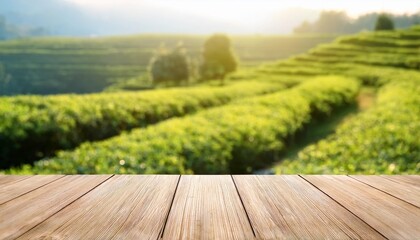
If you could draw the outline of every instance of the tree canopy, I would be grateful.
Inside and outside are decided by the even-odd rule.
[[[190,75],[189,62],[184,48],[182,44],[180,44],[172,50],[169,50],[164,47],[162,47],[157,51],[156,55],[152,58],[150,66],[150,73],[152,80],[154,84],[165,83],[172,83],[179,84],[184,81],[188,81]]]
[[[394,24],[393,20],[389,16],[385,14],[382,14],[378,16],[375,26],[375,31],[386,30],[394,30]]]
[[[215,34],[206,40],[204,44],[203,57],[203,63],[200,69],[202,79],[219,79],[223,80],[227,74],[232,72],[236,70],[237,66],[237,62],[233,52],[231,48],[231,44],[230,40],[226,35],[220,34]]]

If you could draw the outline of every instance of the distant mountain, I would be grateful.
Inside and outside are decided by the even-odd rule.
[[[144,3],[140,9],[136,8],[131,11],[123,7],[110,10],[99,11],[88,8],[63,0],[0,0],[0,15],[4,15],[9,23],[26,27],[47,29],[51,35],[77,36],[108,35],[143,33],[179,33],[206,34],[214,32],[245,33],[260,33],[283,34],[290,33],[293,28],[305,20],[314,21],[318,15],[318,11],[301,9],[293,9],[290,11],[281,11],[273,16],[267,21],[263,22],[251,27],[244,24],[237,24],[229,23],[197,15],[181,13],[169,8],[166,9],[159,6]]]
[[[3,15],[10,23],[22,26],[31,27],[41,27],[47,29],[52,35],[89,35],[93,28],[95,27],[89,14],[79,7],[66,1],[54,0],[0,0],[0,15]]]
[[[241,32],[247,30],[240,26],[192,15],[188,15],[150,5],[146,5],[141,10],[131,11],[124,9],[116,9],[112,11],[93,11],[65,1],[55,0],[0,0],[0,15],[5,16],[8,21],[18,25],[36,27],[42,27],[49,30],[52,35],[83,36],[100,35],[109,35],[139,33],[159,33],[163,32],[168,33],[201,33],[216,32],[221,30],[228,31]]]
[[[4,16],[0,15],[0,40],[6,40],[10,39],[26,37],[33,36],[42,36],[49,35],[49,33],[46,29],[38,27],[38,28],[23,26],[12,24],[8,22]]]

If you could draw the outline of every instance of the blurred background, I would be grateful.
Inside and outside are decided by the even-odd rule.
[[[292,173],[387,174],[420,173],[420,2],[412,0],[388,1],[371,0],[359,1],[307,1],[235,0],[229,1],[155,0],[0,0],[0,168],[3,173],[251,173],[273,174]]]
[[[0,38],[5,39],[27,36],[39,36],[43,35],[62,36],[82,36],[91,37],[96,36],[147,33],[208,34],[216,32],[224,32],[232,34],[275,34],[306,33],[353,33],[365,30],[373,30],[375,19],[379,13],[386,12],[393,15],[396,27],[403,28],[419,22],[419,2],[414,0],[391,1],[337,1],[332,2],[320,0],[310,1],[278,1],[266,0],[262,1],[244,0],[223,1],[219,0],[211,1],[204,1],[182,0],[175,2],[164,0],[123,0],[119,1],[107,0],[39,0],[35,2],[26,0],[0,0],[0,15],[2,15]]]

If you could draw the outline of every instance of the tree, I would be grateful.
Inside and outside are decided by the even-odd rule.
[[[237,66],[237,62],[235,57],[231,49],[231,44],[229,38],[225,35],[219,34],[215,34],[205,41],[204,45],[203,58],[203,63],[200,68],[200,72],[201,78],[205,80],[214,79],[220,79],[222,84],[226,75],[236,70]]]
[[[154,84],[165,83],[173,83],[177,85],[184,81],[188,81],[190,76],[189,63],[185,50],[180,43],[176,48],[170,51],[163,47],[162,47],[157,51],[156,55],[152,58],[150,66],[150,73],[152,80]]]
[[[384,14],[380,14],[377,19],[375,26],[375,31],[386,30],[394,30],[394,23],[392,19],[388,15]]]

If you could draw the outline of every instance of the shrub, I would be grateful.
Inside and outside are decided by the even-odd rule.
[[[37,162],[33,168],[26,167],[20,172],[43,173],[154,173],[214,173],[249,172],[273,160],[285,147],[285,139],[294,134],[311,120],[311,114],[318,112],[330,113],[332,107],[336,107],[353,101],[358,91],[358,81],[341,77],[323,77],[314,80],[310,80],[293,89],[260,97],[239,100],[225,106],[201,112],[193,116],[169,120],[148,128],[135,130],[128,134],[123,134],[117,137],[101,142],[83,144],[74,151],[60,152],[57,157]]]
[[[245,82],[222,87],[202,87],[180,88],[126,93],[122,94],[116,93],[108,93],[84,95],[62,95],[45,97],[35,96],[25,96],[5,98],[0,98],[0,167],[4,168],[9,166],[32,162],[43,157],[51,155],[58,149],[69,149],[85,141],[100,140],[118,134],[123,131],[138,127],[143,127],[172,117],[185,115],[206,108],[222,105],[234,99],[277,91],[285,88],[283,84],[271,83]]]
[[[397,80],[388,84],[380,90],[376,106],[372,109],[358,115],[339,126],[335,134],[315,144],[309,146],[299,153],[297,159],[291,159],[284,162],[277,168],[277,172],[289,174],[297,173],[312,174],[399,174],[420,174],[420,81],[401,81]]]
[[[177,85],[180,85],[183,81],[188,81],[190,76],[189,61],[185,53],[185,49],[180,45],[174,49],[169,51],[164,48],[160,48],[156,55],[152,58],[150,66],[150,73],[152,80],[154,84],[165,83],[165,84],[170,83]]]

